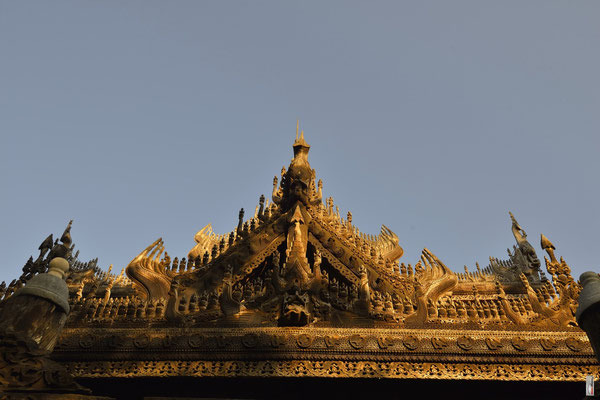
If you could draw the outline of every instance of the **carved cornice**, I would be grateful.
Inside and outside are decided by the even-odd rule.
[[[65,365],[75,377],[126,376],[168,376],[170,372],[196,376],[329,376],[352,377],[367,376],[366,369],[373,370],[373,376],[405,378],[458,379],[510,379],[502,371],[521,371],[510,380],[559,380],[559,375],[567,379],[577,380],[596,370],[596,361],[586,335],[582,332],[508,332],[502,331],[394,329],[270,328],[171,329],[139,330],[135,329],[66,329],[52,357]],[[293,372],[303,365],[310,371],[304,373]],[[467,370],[478,371],[470,378]],[[271,373],[267,365],[277,366]],[[522,379],[523,373],[532,375],[526,379]],[[130,369],[131,364],[143,367]]]

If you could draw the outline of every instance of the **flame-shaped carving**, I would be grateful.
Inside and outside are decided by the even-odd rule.
[[[386,226],[382,225],[381,229],[381,233],[378,239],[377,246],[384,258],[385,258],[391,261],[394,261],[400,258],[403,254],[403,250],[399,243],[399,239],[397,235]]]
[[[192,248],[188,254],[188,259],[194,259],[198,257],[203,257],[206,252],[211,252],[212,247],[216,244],[218,244],[218,240],[215,234],[212,230],[212,226],[210,223],[195,234],[194,239],[197,244]]]
[[[134,282],[135,286],[146,300],[153,301],[167,298],[171,284],[172,276],[169,271],[165,268],[168,263],[168,256],[165,251],[165,259],[161,261],[160,257],[163,253],[165,247],[162,238],[159,238],[144,250],[127,265],[126,270],[127,276]]]
[[[443,295],[454,288],[458,282],[457,276],[442,262],[426,248],[422,252],[421,259],[415,267],[416,271],[415,277],[416,283],[416,288],[415,292],[417,307],[416,313],[407,318],[406,322],[423,323],[427,321],[427,304],[430,302],[436,304],[438,300]]]

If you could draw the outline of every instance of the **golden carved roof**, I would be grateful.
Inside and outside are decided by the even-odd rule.
[[[367,235],[352,223],[352,213],[341,217],[331,198],[323,199],[323,185],[308,162],[309,147],[302,132],[294,141],[292,162],[274,180],[270,203],[261,195],[256,214],[246,220],[243,208],[236,228],[224,235],[213,234],[210,224],[195,234],[196,245],[185,257],[171,259],[160,237],[134,258],[120,275],[100,271],[96,265],[72,260],[69,279],[71,313],[53,357],[64,363],[75,377],[176,376],[315,376],[519,380],[583,380],[598,369],[585,333],[576,324],[574,314],[580,287],[572,277],[566,261],[556,258],[554,245],[542,234],[546,275],[522,227],[510,213],[516,244],[506,260],[491,258],[487,267],[459,273],[451,270],[432,252],[425,248],[415,265],[399,262],[403,254],[397,235],[384,225],[379,235]]]

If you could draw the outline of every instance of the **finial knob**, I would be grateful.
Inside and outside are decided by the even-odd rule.
[[[50,260],[48,274],[55,276],[63,280],[70,267],[68,262],[65,258],[57,257]]]

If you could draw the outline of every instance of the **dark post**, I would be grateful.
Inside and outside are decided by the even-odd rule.
[[[586,332],[597,358],[600,360],[600,276],[594,272],[589,271],[584,273],[579,277],[583,288],[579,296],[578,305],[576,312],[576,320],[580,327]]]

